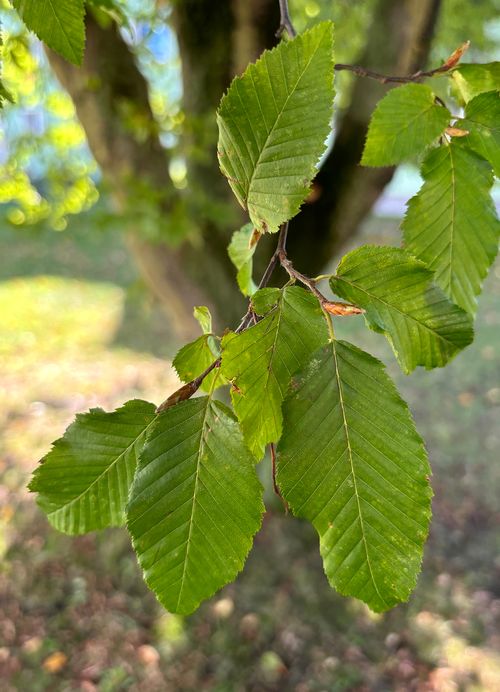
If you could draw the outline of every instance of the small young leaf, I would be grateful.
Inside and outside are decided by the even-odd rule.
[[[454,140],[449,145],[433,150],[424,161],[421,171],[424,183],[417,195],[410,200],[402,226],[406,248],[436,273],[434,279],[452,301],[473,315],[477,307],[476,296],[481,292],[482,282],[497,254],[500,235],[500,225],[490,193],[493,182],[491,167],[486,161],[464,146],[463,140]]]
[[[122,525],[126,519],[124,514],[130,486],[134,476],[138,456],[144,443],[145,433],[155,417],[155,405],[144,401],[132,400],[112,413],[93,408],[89,413],[77,415],[76,420],[68,428],[63,437],[54,442],[52,450],[48,453],[34,473],[28,489],[39,494],[37,501],[53,526],[60,531],[71,534],[80,534],[110,526]]]
[[[77,65],[82,63],[85,38],[84,13],[84,0],[13,0],[13,5],[28,28],[32,31],[51,48],[69,61]]]
[[[228,253],[231,260],[237,270],[237,279],[238,285],[244,296],[251,296],[257,290],[257,286],[254,282],[252,277],[253,269],[253,263],[252,259],[257,246],[256,244],[251,245],[251,240],[253,235],[254,229],[252,224],[247,224],[239,230],[234,232],[228,248]]]
[[[493,91],[480,94],[469,101],[465,109],[465,118],[457,123],[457,127],[463,128],[468,131],[469,135],[464,143],[490,162],[497,177],[500,177],[500,91]]]
[[[127,525],[148,586],[153,590],[162,604],[171,612],[187,614],[195,610],[201,601],[209,597],[225,584],[234,579],[243,566],[255,534],[260,527],[263,512],[262,489],[256,473],[253,459],[244,444],[237,423],[229,410],[219,402],[205,396],[180,403],[159,415],[152,428],[141,456],[127,512]]]
[[[341,593],[361,599],[377,612],[384,611],[407,599],[415,584],[421,561],[431,513],[430,501],[432,493],[428,483],[429,467],[424,447],[407,407],[379,361],[348,343],[334,341],[316,352],[307,368],[294,378],[290,393],[284,403],[284,432],[278,446],[277,480],[282,493],[294,514],[312,522],[320,537],[320,549],[326,574],[331,585]]]
[[[485,64],[463,64],[456,68],[451,74],[454,95],[461,104],[465,104],[479,94],[486,92],[500,90],[500,62],[494,62]]]
[[[179,350],[172,363],[181,381],[186,383],[191,381],[203,373],[212,363],[216,359],[220,356],[220,351],[219,346],[215,338],[210,334],[204,334],[192,342],[187,344]],[[204,380],[201,386],[202,390],[208,392],[216,388],[225,384],[225,382],[221,375],[219,368],[215,368]]]
[[[195,318],[199,323],[202,330],[204,334],[212,334],[212,317],[209,308],[205,306],[198,306],[193,309],[193,314]]]
[[[409,373],[420,364],[429,369],[443,366],[455,355],[473,340],[472,317],[448,300],[441,289],[432,283],[433,274],[423,263],[399,248],[364,246],[347,254],[339,264],[336,275],[329,280],[333,292],[365,309],[368,325],[375,331],[383,333],[387,337],[404,372]]]
[[[378,104],[371,119],[361,163],[366,166],[391,166],[421,154],[442,134],[449,123],[451,115],[447,109],[435,102],[435,95],[428,86],[420,84],[408,84],[391,90]]]
[[[328,336],[326,324],[318,302],[310,293],[296,285],[282,289],[263,289],[254,294],[252,301],[253,308],[259,316],[268,313],[259,323],[240,334],[229,333],[222,339],[222,374],[234,383],[231,392],[234,408],[240,422],[246,444],[258,460],[263,457],[265,444],[278,441],[282,430],[281,405],[292,375],[305,364],[312,352],[327,341]]]
[[[220,104],[217,119],[219,130],[218,150],[220,166],[240,204],[248,211],[254,227],[260,232],[276,232],[280,225],[294,216],[307,196],[319,160],[325,149],[325,142],[330,132],[333,106],[333,26],[331,22],[322,22],[290,41],[282,43],[270,51],[265,51],[256,63],[249,66],[241,77],[236,77]]]

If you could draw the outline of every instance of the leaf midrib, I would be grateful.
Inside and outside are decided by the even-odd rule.
[[[157,416],[154,416],[150,423],[136,436],[126,449],[121,452],[111,464],[104,469],[101,474],[94,479],[91,484],[80,493],[77,497],[73,498],[67,503],[50,512],[46,512],[48,516],[54,516],[70,507],[75,503],[81,500],[92,488],[95,484],[101,481],[103,477],[109,473],[119,462],[135,445],[140,437],[145,434],[151,426],[156,420]]]
[[[190,549],[192,541],[192,534],[194,523],[194,517],[198,490],[200,479],[201,461],[202,453],[206,444],[205,439],[205,430],[208,413],[211,403],[211,398],[209,395],[207,399],[200,432],[200,440],[198,450],[196,466],[196,474],[195,485],[193,493],[191,515],[190,514],[188,536],[185,544],[186,548],[183,570],[180,580],[180,585],[176,608],[174,612],[180,612],[179,608],[181,601],[186,579],[186,575]]]
[[[339,395],[340,410],[341,410],[349,461],[351,469],[351,474],[353,481],[353,487],[357,505],[360,524],[361,533],[366,556],[366,560],[372,583],[379,597],[386,607],[389,607],[387,603],[381,594],[376,583],[371,564],[368,549],[361,506],[360,498],[357,485],[357,480],[355,471],[346,413],[344,401],[342,384],[338,364],[335,342],[332,340],[332,350],[335,369],[335,373]]]
[[[248,184],[247,197],[247,205],[250,198],[252,185],[262,156],[268,145],[269,140],[283,114],[290,99],[295,92],[299,83],[302,79],[310,64],[317,53],[322,42],[324,35],[322,35],[315,48],[314,52],[310,57],[308,61],[297,80],[292,89],[288,95],[272,126],[260,151]],[[266,63],[266,72],[268,72],[267,62]],[[281,52],[280,57],[282,61]],[[270,80],[271,76],[268,74]]]
[[[401,310],[398,307],[371,293],[367,290],[361,287],[356,283],[345,278],[345,276],[337,275],[333,277],[339,281],[344,282],[356,289],[366,294],[371,299],[379,302],[388,308],[399,313],[405,318],[412,320],[444,342],[451,345],[455,348],[456,346],[455,342],[450,341],[434,330],[429,326],[422,322],[412,315]]]

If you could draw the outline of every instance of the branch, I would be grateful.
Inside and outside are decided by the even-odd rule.
[[[470,41],[466,41],[454,51],[446,61],[438,67],[427,71],[420,70],[410,75],[404,76],[394,76],[382,74],[368,69],[361,66],[337,63],[333,66],[336,71],[349,71],[359,76],[373,79],[383,84],[390,83],[405,83],[418,82],[424,78],[428,78],[445,73],[454,68],[468,49],[470,45]]]
[[[290,38],[294,38],[297,34],[292,22],[291,19],[288,6],[288,0],[279,0],[280,16],[280,25],[276,33],[277,38],[281,36],[285,30],[287,32]]]
[[[348,316],[365,312],[355,305],[341,302],[329,301],[316,287],[317,280],[308,277],[294,269],[292,262],[288,259],[286,251],[286,243],[289,223],[287,222],[281,226],[276,249],[269,262],[258,285],[258,289],[264,288],[268,283],[274,270],[279,264],[283,267],[293,281],[298,281],[307,287],[319,301],[323,310],[335,316]],[[192,397],[200,387],[205,378],[216,368],[221,366],[221,356],[211,363],[209,367],[197,377],[177,390],[171,395],[157,408],[156,412],[159,413],[179,403]],[[235,331],[237,335],[249,328],[255,321],[255,314],[250,301],[247,311]]]
[[[289,512],[289,507],[287,502],[282,495],[276,480],[276,453],[275,444],[271,442],[270,447],[272,470],[272,476],[273,488],[274,492],[280,499],[284,507],[285,513],[288,514]]]
[[[199,388],[206,377],[216,368],[220,367],[221,361],[220,356],[202,373],[197,377],[176,391],[157,407],[156,412],[159,413],[179,403],[192,397]],[[288,227],[288,222],[281,226],[276,249],[271,258],[258,285],[258,289],[266,287],[273,273],[280,260],[280,252],[285,252]],[[253,320],[254,314],[250,300],[247,311],[237,328],[235,329],[235,333],[240,333],[249,327]]]

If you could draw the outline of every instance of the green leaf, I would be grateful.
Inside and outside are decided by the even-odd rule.
[[[331,585],[341,593],[361,599],[377,612],[384,611],[407,599],[416,582],[431,514],[430,500],[432,494],[428,481],[429,467],[424,447],[407,407],[379,361],[348,343],[334,340],[315,353],[307,369],[294,379],[288,397],[284,403],[284,432],[278,446],[277,479],[283,495],[295,515],[311,521],[318,532],[325,572]]]
[[[82,63],[85,38],[84,16],[85,12],[84,5],[84,0],[12,0],[14,6],[27,27],[51,48],[69,61],[77,65]]]
[[[77,415],[76,420],[68,428],[63,437],[54,442],[52,450],[48,453],[34,473],[28,489],[39,494],[37,501],[53,526],[60,531],[70,534],[80,534],[110,526],[118,526],[124,524],[129,489],[135,472],[137,459],[144,442],[146,432],[155,417],[155,405],[144,401],[132,399],[114,412],[109,413],[93,408],[89,413]]]
[[[464,144],[489,161],[493,168],[496,176],[500,178],[500,92],[493,91],[480,94],[470,100],[465,109],[465,118],[457,123],[456,127],[469,131],[469,135],[463,140]]]
[[[14,103],[14,99],[10,93],[5,87],[1,81],[0,82],[0,108],[3,108],[5,100],[11,103]]]
[[[312,352],[327,341],[328,336],[326,324],[319,303],[313,295],[296,285],[282,289],[263,289],[254,294],[252,301],[253,308],[258,315],[268,314],[256,325],[239,334],[230,333],[222,339],[222,374],[234,384],[231,391],[232,401],[241,425],[246,444],[258,460],[263,457],[265,444],[277,441],[281,437],[282,427],[281,406],[293,373],[304,366]]]
[[[217,116],[219,131],[218,151],[220,166],[240,204],[248,210],[251,221],[259,232],[276,232],[280,225],[294,216],[307,196],[311,182],[317,171],[317,164],[325,149],[325,141],[330,132],[333,106],[333,26],[331,22],[322,22],[290,41],[283,42],[271,51],[265,51],[256,63],[249,66],[243,75],[234,79],[227,93],[222,99]]]
[[[151,430],[141,456],[127,513],[127,523],[146,582],[169,612],[191,613],[202,600],[209,597],[225,584],[234,579],[243,566],[254,536],[260,527],[263,511],[262,488],[258,480],[252,457],[245,447],[237,423],[229,410],[219,402],[205,396],[180,403],[159,415]]]
[[[209,308],[205,306],[198,306],[193,309],[193,314],[195,318],[198,322],[204,334],[212,334],[212,317]]]
[[[489,164],[454,139],[450,144],[432,151],[424,162],[421,171],[424,183],[417,195],[410,200],[402,227],[406,248],[417,257],[424,261],[431,270],[435,271],[435,281],[452,301],[473,315],[476,309],[476,296],[480,293],[483,280],[496,256],[500,234],[500,225],[490,193],[493,181],[493,175]]]
[[[370,123],[361,163],[366,166],[391,166],[421,154],[441,135],[449,124],[451,115],[448,109],[436,103],[434,94],[430,88],[421,84],[408,84],[389,91],[376,107]]]
[[[247,224],[239,230],[234,232],[228,248],[228,253],[231,260],[237,270],[237,279],[238,285],[244,296],[251,296],[257,290],[257,286],[254,282],[252,277],[253,269],[253,263],[252,259],[257,246],[256,244],[250,247],[250,240],[252,237],[254,229],[252,224]]]
[[[466,103],[476,96],[481,93],[500,90],[500,62],[493,62],[484,64],[463,64],[457,67],[451,74],[452,83],[454,88],[453,91],[460,103]]]
[[[172,363],[181,381],[186,383],[190,382],[204,372],[220,355],[220,348],[215,338],[209,334],[205,334],[182,347],[176,355]],[[201,388],[204,391],[209,392],[218,387],[226,384],[221,375],[219,368],[215,368],[203,381]]]
[[[403,370],[409,374],[418,364],[427,368],[441,367],[473,340],[472,317],[447,299],[441,289],[432,283],[433,275],[425,264],[399,248],[364,246],[347,254],[339,264],[336,275],[330,279],[331,290],[342,298],[365,309],[367,323],[373,330],[384,334],[388,339]]]

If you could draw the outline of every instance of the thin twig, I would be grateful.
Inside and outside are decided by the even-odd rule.
[[[469,40],[457,48],[441,66],[427,71],[420,70],[410,75],[400,76],[385,75],[361,66],[337,63],[333,66],[336,71],[349,71],[359,76],[373,79],[383,84],[390,83],[398,83],[402,84],[415,82],[416,83],[423,79],[446,73],[455,67],[468,49],[470,45]]]
[[[221,364],[221,358],[219,357],[211,363],[209,367],[197,377],[177,390],[158,406],[157,413],[161,412],[180,402],[190,398],[197,392],[205,378],[216,368],[219,368]],[[288,222],[281,226],[276,249],[271,258],[266,268],[258,285],[258,289],[266,287],[274,270],[280,261],[280,252],[285,252],[288,227]],[[235,331],[237,335],[242,332],[255,322],[255,313],[250,302],[246,313]]]
[[[281,36],[285,30],[287,32],[290,38],[294,38],[297,34],[297,33],[292,23],[288,6],[288,0],[279,0],[280,14],[280,25],[276,33],[277,38]]]

